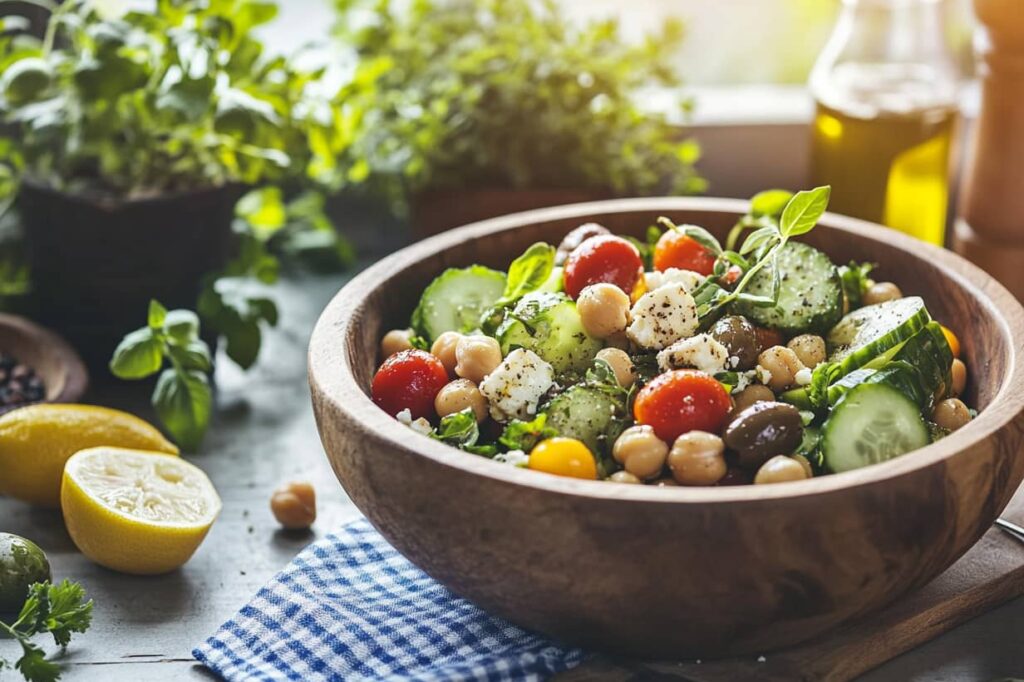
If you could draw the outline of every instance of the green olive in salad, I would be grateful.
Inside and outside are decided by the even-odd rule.
[[[852,470],[902,456],[964,426],[975,414],[961,399],[968,378],[956,335],[931,317],[921,296],[905,296],[896,283],[872,280],[873,265],[853,262],[839,266],[823,252],[798,239],[815,227],[828,205],[828,186],[794,193],[774,189],[756,195],[723,244],[705,229],[660,219],[645,242],[614,234],[594,222],[579,226],[556,245],[536,242],[502,271],[478,265],[445,270],[426,287],[406,329],[390,330],[380,342],[383,362],[373,377],[371,395],[380,407],[413,430],[479,456],[549,474],[630,484],[705,486],[779,483]]]

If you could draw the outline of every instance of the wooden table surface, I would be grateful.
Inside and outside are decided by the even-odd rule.
[[[188,565],[167,577],[143,578],[120,575],[94,565],[75,551],[58,513],[36,510],[15,501],[0,498],[0,529],[31,538],[47,550],[56,577],[80,580],[96,603],[93,629],[76,639],[63,660],[69,681],[208,680],[213,677],[191,659],[191,648],[217,628],[310,541],[360,516],[334,477],[324,458],[311,411],[305,373],[306,342],[319,311],[343,282],[343,276],[302,276],[285,281],[278,295],[282,314],[280,327],[270,332],[258,366],[245,375],[227,361],[217,365],[217,416],[201,452],[189,458],[208,473],[224,499],[223,513],[203,546]],[[1024,676],[1024,599],[1019,599],[975,620],[865,675],[864,681],[989,680]],[[317,488],[319,517],[312,533],[293,534],[280,531],[268,509],[269,494],[279,482],[295,478],[311,480]],[[138,386],[99,388],[89,399],[150,416],[147,391]],[[573,679],[629,680],[650,679],[643,671],[598,660],[588,665],[593,675],[574,674]],[[0,655],[11,657],[15,653],[12,642],[0,641]],[[0,671],[0,680],[18,680],[21,676]]]

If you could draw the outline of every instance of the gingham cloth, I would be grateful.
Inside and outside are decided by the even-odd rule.
[[[229,682],[261,681],[412,680],[430,682],[457,680],[542,680],[576,665],[584,658],[582,650],[560,648],[547,640],[487,614],[447,590],[401,556],[363,519],[309,546],[218,631],[193,651],[193,656]]]

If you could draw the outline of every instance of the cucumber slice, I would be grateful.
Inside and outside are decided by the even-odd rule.
[[[501,345],[503,355],[507,355],[515,346],[532,350],[552,366],[558,375],[574,374],[581,375],[590,367],[597,353],[603,346],[602,342],[588,336],[584,330],[575,303],[563,293],[535,292],[524,296],[497,329],[496,337]]]
[[[600,390],[579,384],[551,400],[542,410],[548,415],[546,425],[554,430],[561,436],[580,440],[591,450],[597,463],[599,476],[604,479],[616,469],[611,458],[611,446],[626,425],[620,402]]]
[[[419,303],[412,316],[411,325],[416,333],[424,337],[431,343],[441,334],[447,331],[458,331],[467,332],[478,328],[481,315],[502,296],[506,282],[506,274],[478,265],[462,269],[448,269],[436,278],[423,292]]]
[[[848,314],[831,330],[826,340],[830,352],[829,361],[840,365],[839,376],[844,376],[856,369],[868,364],[887,351],[894,348],[920,331],[931,320],[921,297],[908,297],[861,308]]]
[[[832,472],[842,472],[889,460],[930,444],[931,437],[918,405],[898,389],[886,383],[864,383],[851,389],[835,407],[823,427],[822,450],[825,464]]]
[[[825,254],[806,244],[790,241],[779,254],[778,266],[781,274],[781,282],[776,306],[762,307],[742,301],[735,305],[736,312],[749,318],[758,325],[778,330],[788,335],[811,333],[824,334],[842,318],[843,290],[839,271]],[[755,275],[745,290],[752,294],[771,297],[773,290],[773,268],[769,265]]]

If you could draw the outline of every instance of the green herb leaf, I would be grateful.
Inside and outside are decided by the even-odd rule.
[[[821,186],[810,190],[801,191],[794,195],[787,204],[780,219],[779,230],[783,237],[787,239],[807,233],[815,226],[828,207],[831,186]]]
[[[521,450],[526,453],[530,452],[536,444],[545,439],[556,436],[557,432],[553,428],[546,426],[547,417],[546,413],[540,413],[532,421],[526,421],[514,419],[507,424],[502,434],[498,439],[500,444],[510,450]]]
[[[715,255],[721,255],[723,250],[719,242],[712,234],[702,227],[694,225],[682,225],[677,228],[687,236],[693,239]]]
[[[187,345],[198,337],[200,323],[198,315],[193,311],[182,309],[168,311],[164,323],[164,330],[172,344]]]
[[[29,640],[36,635],[49,632],[57,645],[64,647],[68,645],[73,633],[82,633],[90,627],[93,605],[92,601],[86,602],[84,591],[80,585],[66,580],[56,585],[47,582],[30,585],[28,595],[16,619],[9,625],[0,619],[0,633],[16,640],[22,649],[22,656],[12,665],[29,682],[53,682],[60,678],[60,668],[56,663],[46,660],[44,649]],[[0,657],[0,671],[12,664]]]
[[[198,339],[194,339],[184,345],[172,345],[168,346],[169,356],[183,368],[187,370],[197,370],[208,373],[212,370],[212,360],[209,348],[206,343]]]
[[[118,378],[131,380],[145,378],[159,371],[163,363],[163,343],[151,327],[145,327],[130,333],[123,339],[115,350],[109,365],[111,372]]]
[[[167,314],[167,309],[155,299],[150,301],[148,313],[148,325],[150,329],[157,331],[163,329]]]
[[[781,215],[786,206],[793,197],[793,193],[787,190],[775,189],[760,192],[754,195],[750,201],[750,213],[754,216],[765,216],[777,218]]]
[[[432,432],[431,437],[456,447],[463,448],[474,446],[479,438],[479,429],[475,414],[470,407],[460,412],[448,415],[441,419],[439,426]]]
[[[537,290],[546,283],[554,267],[556,250],[553,246],[542,242],[537,242],[529,247],[524,253],[513,261],[509,268],[506,287],[499,303],[512,303],[527,294]]]
[[[178,443],[188,451],[197,449],[207,429],[212,411],[212,394],[207,377],[204,373],[196,370],[178,371],[172,368],[162,371],[153,394],[152,402],[162,422]]]
[[[769,226],[760,228],[749,234],[740,249],[739,254],[743,256],[748,256],[764,248],[774,244],[779,238],[779,230],[773,226]]]
[[[863,296],[871,286],[872,282],[870,274],[876,265],[872,263],[858,263],[851,261],[848,265],[840,266],[839,271],[845,296],[851,309],[860,307]]]

